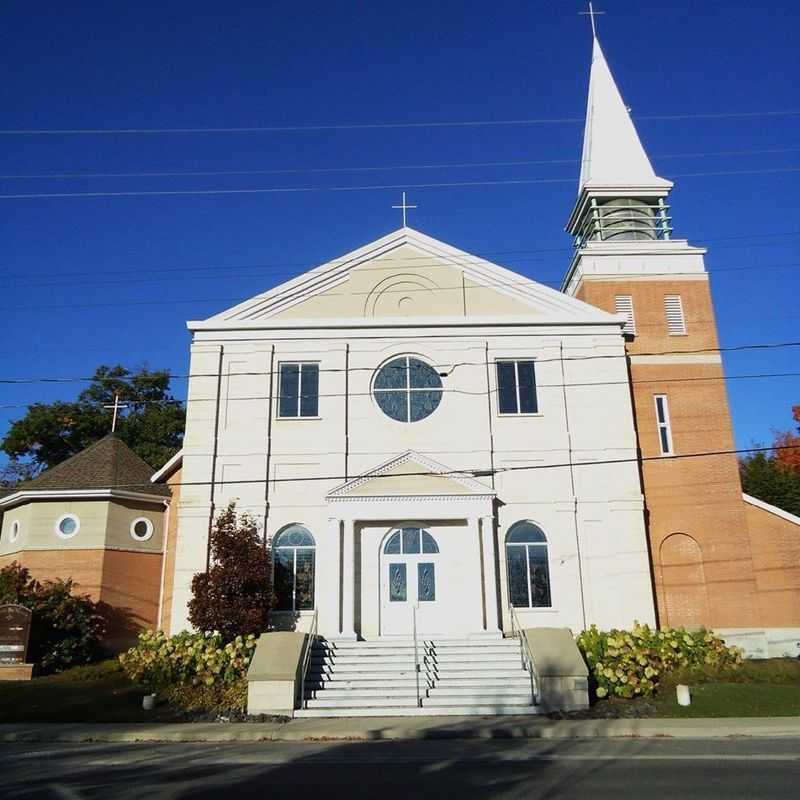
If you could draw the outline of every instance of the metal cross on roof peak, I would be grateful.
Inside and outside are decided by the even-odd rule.
[[[596,24],[595,17],[601,15],[603,15],[607,12],[601,11],[595,11],[592,4],[591,0],[589,0],[588,5],[589,10],[585,12],[579,12],[579,15],[586,15],[590,16],[593,37],[597,38]]]
[[[402,196],[402,203],[399,205],[393,205],[392,208],[395,209],[402,209],[402,223],[403,227],[406,227],[406,213],[407,209],[415,209],[418,207],[416,204],[410,205],[406,203],[406,193],[407,192],[403,191]]]
[[[112,404],[106,404],[102,407],[109,410],[113,409],[113,414],[111,432],[114,434],[117,422],[119,410],[129,407],[127,403],[119,403],[120,399],[119,393],[115,393],[113,406]]]

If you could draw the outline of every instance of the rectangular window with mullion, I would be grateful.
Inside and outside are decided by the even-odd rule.
[[[538,413],[538,404],[535,374],[535,364],[533,360],[497,360],[496,365],[497,375],[498,409],[500,414],[533,414]]]
[[[315,417],[319,416],[319,364],[311,362],[286,362],[279,365],[278,409],[278,417],[284,418]]]
[[[666,395],[654,395],[657,427],[659,436],[659,442],[661,455],[670,455],[674,454],[670,419],[669,414],[668,400]]]

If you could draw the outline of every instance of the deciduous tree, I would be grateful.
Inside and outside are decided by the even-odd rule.
[[[246,514],[238,515],[232,502],[215,520],[210,536],[211,562],[207,572],[196,574],[192,582],[192,598],[189,603],[189,620],[199,631],[219,631],[228,642],[238,635],[259,634],[266,631],[268,613],[275,603],[271,582],[271,558],[254,520]]]
[[[168,371],[142,368],[134,371],[119,365],[98,367],[88,387],[81,392],[76,400],[32,404],[23,418],[12,423],[0,446],[12,461],[2,474],[7,485],[35,475],[77,453],[110,432],[112,413],[106,406],[113,404],[115,394],[126,407],[121,409],[116,431],[120,438],[151,466],[158,468],[180,449],[185,421],[185,411],[182,403],[174,398],[169,391],[170,376]]]

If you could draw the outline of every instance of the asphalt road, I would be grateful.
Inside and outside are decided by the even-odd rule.
[[[800,739],[690,740],[601,739],[572,741],[507,740],[489,741],[344,742],[225,744],[106,744],[46,745],[0,744],[0,797],[69,800],[145,798],[214,798],[224,800],[247,798],[310,800],[317,798],[434,798],[444,800],[478,797],[601,800],[698,798],[751,799],[800,798]]]

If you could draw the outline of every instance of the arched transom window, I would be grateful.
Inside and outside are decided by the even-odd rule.
[[[549,571],[548,548],[546,536],[538,526],[529,521],[520,521],[511,526],[506,537],[506,558],[510,601],[513,606],[526,608],[550,607],[552,603]]]
[[[434,554],[439,552],[438,546],[435,540],[426,530],[412,527],[406,527],[397,531],[388,539],[384,548],[384,553],[388,555],[403,554]]]
[[[315,547],[315,541],[309,530],[301,524],[293,524],[280,531],[273,541],[274,562],[275,566],[274,589],[277,596],[277,610],[296,611],[314,609]]]

